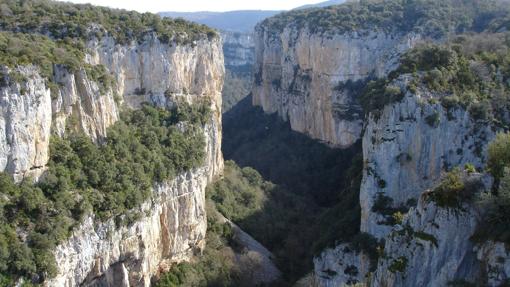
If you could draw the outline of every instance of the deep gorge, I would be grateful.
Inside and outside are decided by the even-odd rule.
[[[0,2],[0,228],[0,286],[313,286],[507,286],[510,282],[510,82],[510,9],[506,0],[391,0],[350,1],[341,5],[286,11],[259,22],[252,34],[220,33],[206,26],[153,14],[42,0]]]

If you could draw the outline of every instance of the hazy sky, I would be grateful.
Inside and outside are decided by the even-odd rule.
[[[142,12],[183,11],[181,12],[198,11],[219,11],[242,10],[285,10],[294,8],[302,5],[323,2],[326,0],[70,0],[70,2],[79,3],[88,3],[96,5],[106,6],[116,8],[120,8]]]

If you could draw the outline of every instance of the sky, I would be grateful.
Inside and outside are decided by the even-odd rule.
[[[154,12],[152,13],[167,11],[189,12],[200,11],[220,11],[243,10],[287,10],[307,4],[312,4],[326,1],[324,0],[69,0],[65,1],[76,3],[89,3],[95,5],[105,6],[115,8],[121,8],[129,10],[135,10],[141,12]]]

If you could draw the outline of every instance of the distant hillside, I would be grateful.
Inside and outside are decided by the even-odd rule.
[[[302,6],[295,8],[296,9],[304,9],[318,7],[327,7],[327,6],[343,4],[344,3],[348,1],[344,0],[331,0],[329,1],[322,2],[315,4],[310,4]]]
[[[183,18],[187,20],[203,24],[221,30],[237,32],[251,32],[257,23],[269,17],[271,17],[283,11],[281,11],[246,10],[246,11],[213,12],[163,12],[159,13],[161,16],[177,18]]]

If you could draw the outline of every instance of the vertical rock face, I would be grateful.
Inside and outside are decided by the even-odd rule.
[[[76,228],[71,238],[57,246],[55,253],[59,270],[56,277],[46,282],[44,286],[150,286],[151,278],[174,263],[189,259],[203,248],[206,229],[205,190],[207,184],[222,172],[223,162],[221,151],[221,94],[224,72],[223,57],[220,39],[202,40],[186,45],[165,44],[160,42],[155,35],[149,35],[143,41],[129,45],[118,45],[109,37],[88,42],[87,62],[92,65],[102,64],[115,76],[117,84],[110,87],[105,87],[91,79],[84,68],[72,73],[61,67],[55,67],[55,80],[58,84],[58,89],[51,91],[45,80],[40,76],[36,67],[20,67],[15,70],[3,68],[0,92],[0,170],[14,175],[18,181],[27,176],[37,177],[42,174],[49,159],[49,143],[51,135],[63,135],[67,127],[79,128],[95,140],[105,137],[107,128],[119,120],[119,111],[123,108],[138,108],[142,102],[149,102],[162,107],[170,107],[183,100],[190,102],[206,98],[211,102],[212,116],[204,128],[207,152],[204,164],[201,168],[182,174],[172,181],[155,185],[153,198],[140,207],[143,217],[127,227],[117,227],[113,220],[100,223],[91,216]],[[9,79],[17,73],[25,78],[19,84]]]
[[[441,206],[430,198],[428,192],[424,192],[420,197],[416,207],[412,207],[401,223],[393,226],[384,238],[384,248],[380,250],[380,254],[376,268],[371,270],[367,267],[368,259],[364,252],[352,252],[347,244],[340,245],[335,249],[326,250],[314,260],[315,266],[315,275],[320,286],[336,286],[353,285],[361,282],[371,286],[447,286],[451,284],[474,284],[478,286],[499,286],[508,279],[508,253],[503,244],[490,242],[478,245],[471,240],[476,231],[483,210],[479,210],[475,204],[463,203],[455,207]],[[492,178],[482,174],[474,173],[466,176],[465,183],[471,185],[477,185],[481,191],[489,192],[492,185]]]
[[[205,189],[208,182],[208,168],[206,167],[181,175],[171,182],[155,186],[154,191],[155,195],[153,199],[143,205],[140,209],[145,216],[127,227],[118,228],[113,220],[97,225],[93,217],[88,217],[66,242],[58,246],[55,253],[59,269],[59,275],[45,284],[48,286],[150,286],[152,276],[156,275],[167,268],[173,263],[186,260],[200,252],[205,245],[205,234],[207,227],[205,207]]]
[[[504,286],[509,283],[510,277],[510,250],[506,247],[504,243],[490,241],[477,248],[477,258],[482,264],[483,269],[482,272],[484,272],[487,278],[489,286]]]
[[[50,90],[46,88],[44,79],[38,74],[38,70],[34,67],[22,67],[18,72],[25,76],[27,80],[21,83],[15,83],[10,80],[8,74],[14,71],[2,67],[2,74],[5,75],[0,88],[0,170],[11,174],[18,180],[27,176],[40,177],[49,158],[49,145],[52,120]]]
[[[470,239],[476,228],[478,215],[475,209],[466,205],[463,210],[443,208],[439,207],[432,202],[427,202],[422,199],[416,208],[412,209],[401,227],[394,229],[386,239],[384,250],[385,255],[380,259],[371,286],[445,286],[457,280],[463,280],[467,282],[473,282],[480,277],[480,264],[476,259],[476,255],[473,244]]]
[[[493,278],[505,278],[505,262],[495,260],[492,253],[498,247],[476,247],[481,250],[476,254],[474,244],[471,240],[481,216],[474,206],[465,206],[459,209],[439,207],[423,198],[424,192],[437,186],[446,170],[469,163],[479,168],[484,167],[487,145],[496,135],[489,125],[476,121],[468,112],[461,108],[447,110],[434,99],[438,96],[425,89],[419,89],[414,93],[407,91],[402,101],[387,105],[382,111],[369,117],[363,137],[364,172],[360,190],[361,218],[361,230],[385,242],[384,251],[375,270],[367,268],[367,257],[364,253],[345,252],[346,244],[325,251],[315,259],[315,274],[320,286],[337,286],[359,282],[370,282],[370,286],[444,286],[456,280],[473,282],[481,276],[485,260],[487,267],[495,263]],[[392,214],[382,214],[380,198],[386,198],[385,208],[392,210],[412,207],[400,225],[389,224]],[[405,76],[392,83],[404,90],[407,81]],[[358,273],[345,274],[345,264],[350,264]],[[487,190],[492,185],[484,179],[484,185]],[[323,271],[332,270],[328,276]]]
[[[106,37],[99,41],[89,41],[88,48],[92,51],[87,61],[91,64],[104,64],[117,79],[118,95],[123,95],[126,102],[131,106],[135,106],[144,100],[149,101],[151,97],[176,94],[188,94],[209,97],[221,104],[221,94],[218,94],[223,84],[223,75],[224,71],[223,58],[220,40],[215,38],[212,43],[206,40],[201,40],[189,45],[178,45],[161,43],[155,34],[150,34],[144,38],[143,42],[124,46],[116,45],[113,38]]]
[[[438,181],[445,170],[470,163],[479,168],[483,167],[484,157],[488,143],[492,140],[495,134],[487,124],[475,122],[466,110],[458,109],[448,111],[443,108],[441,104],[434,102],[434,95],[425,90],[407,94],[402,102],[386,106],[379,117],[371,116],[368,122],[363,138],[363,154],[365,166],[360,193],[360,201],[362,209],[361,231],[369,233],[378,238],[384,238],[392,227],[384,225],[385,217],[372,210],[375,202],[379,196],[389,197],[393,202],[391,207],[397,208],[406,205],[410,201],[416,201],[423,191],[433,187]]]
[[[253,33],[233,32],[224,31],[221,33],[223,41],[223,50],[225,58],[225,66],[228,68],[233,68],[247,66],[252,66],[255,61],[255,41]]]
[[[86,71],[82,70],[72,73],[63,68],[56,68],[55,81],[61,85],[52,102],[52,110],[54,122],[53,127],[56,134],[60,136],[64,135],[67,126],[75,125],[93,139],[96,140],[106,136],[106,129],[117,121],[119,117],[119,99],[115,99],[113,90],[109,89],[102,93],[97,83],[87,77]]]
[[[336,247],[337,248],[324,250],[319,257],[314,258],[314,271],[316,284],[319,286],[332,287],[347,285],[354,285],[365,281],[365,276],[369,271],[370,265],[368,257],[362,253],[354,250],[347,244],[341,244]]]
[[[395,68],[401,53],[416,45],[421,37],[415,34],[402,35],[368,31],[339,34],[319,34],[310,32],[307,28],[298,29],[290,27],[285,28],[281,34],[262,24],[256,27],[255,70],[255,78],[252,92],[254,105],[260,106],[268,113],[277,113],[285,120],[289,121],[293,130],[307,134],[311,137],[339,147],[348,147],[357,141],[361,136],[363,124],[363,112],[355,96],[341,88],[341,84],[350,81],[363,80],[373,76],[378,77],[386,75]]]

